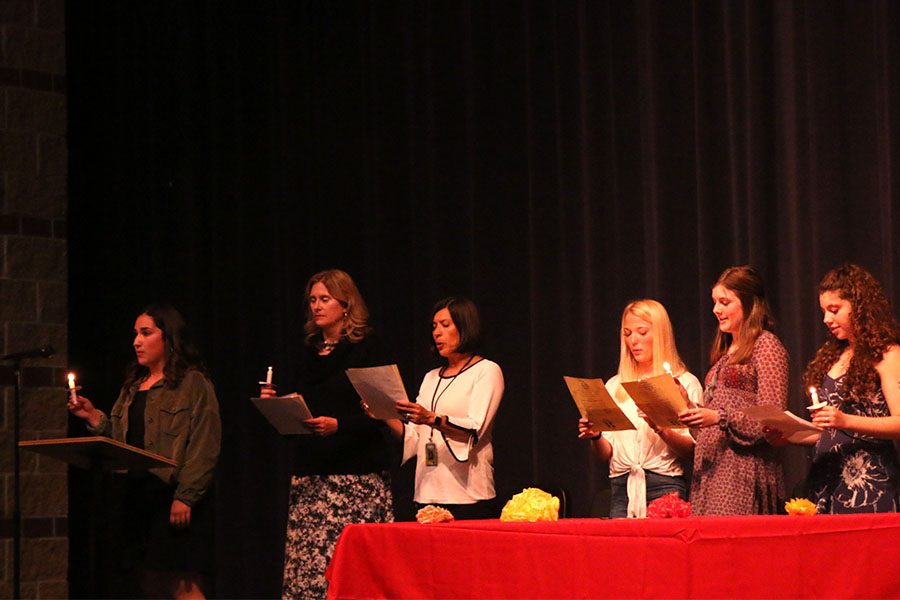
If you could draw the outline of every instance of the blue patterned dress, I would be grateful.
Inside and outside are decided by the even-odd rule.
[[[815,455],[809,476],[810,488],[817,506],[818,514],[896,512],[898,507],[898,483],[900,479],[900,469],[893,442],[843,430],[830,428],[823,431],[815,447]],[[834,379],[826,375],[818,392],[821,399],[845,413],[867,417],[880,417],[891,416],[881,388],[869,402],[841,402],[848,394],[844,384],[844,376]]]

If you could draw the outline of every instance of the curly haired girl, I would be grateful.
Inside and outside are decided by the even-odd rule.
[[[900,486],[900,468],[892,440],[900,439],[900,327],[880,284],[870,273],[858,265],[846,263],[828,272],[819,284],[818,291],[824,322],[831,334],[808,366],[804,378],[805,384],[815,391],[825,406],[813,412],[813,422],[824,430],[798,442],[817,446],[808,482],[820,513],[897,512]]]

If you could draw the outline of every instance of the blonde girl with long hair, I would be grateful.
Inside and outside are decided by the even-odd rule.
[[[688,499],[688,486],[684,476],[683,461],[691,461],[694,442],[687,428],[660,428],[641,412],[620,383],[664,374],[663,363],[667,362],[692,402],[701,403],[702,389],[698,379],[687,370],[677,351],[671,321],[664,306],[651,298],[630,302],[623,310],[620,333],[620,360],[617,374],[606,382],[607,389],[634,426],[633,430],[600,432],[589,420],[579,419],[579,438],[590,440],[593,451],[601,461],[608,462],[611,493],[610,517],[645,517],[647,504],[668,493],[677,492],[681,498]]]

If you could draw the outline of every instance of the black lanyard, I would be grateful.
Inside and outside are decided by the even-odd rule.
[[[439,376],[433,395],[431,403],[431,411],[436,414],[436,409],[440,399],[446,391],[459,375],[466,370],[471,362],[474,358],[475,354],[472,354],[468,359],[461,369],[458,370],[457,373],[452,376],[447,386],[438,395],[438,389],[443,378],[443,374],[447,367],[443,367],[439,372]],[[429,442],[433,438],[434,428],[432,428],[429,437]]]

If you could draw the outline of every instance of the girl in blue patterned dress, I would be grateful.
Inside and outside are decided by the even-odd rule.
[[[824,322],[831,334],[808,366],[804,377],[805,385],[815,388],[824,407],[813,412],[812,421],[824,430],[810,435],[798,443],[815,445],[815,454],[809,476],[809,486],[819,513],[863,513],[897,512],[900,486],[900,469],[893,441],[900,437],[900,326],[878,281],[864,269],[854,264],[846,264],[829,271],[818,286],[819,298]]]

